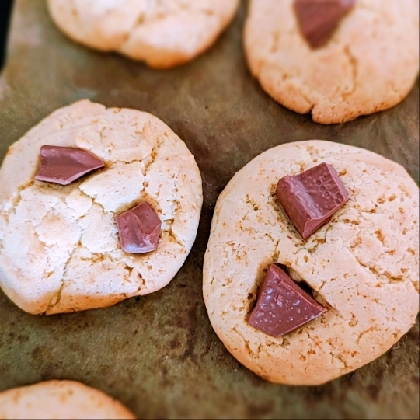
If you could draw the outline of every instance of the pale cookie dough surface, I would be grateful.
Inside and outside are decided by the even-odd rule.
[[[254,76],[259,79],[263,89],[279,103],[298,113],[312,112],[313,121],[326,124],[339,123],[351,120],[361,115],[369,114],[392,107],[405,98],[415,82],[419,67],[419,25],[418,0],[357,0],[355,6],[341,22],[336,32],[324,47],[312,50],[300,33],[293,9],[293,0],[251,0],[244,35],[244,41],[249,67]]]
[[[150,67],[165,68],[174,66],[187,62],[210,47],[232,19],[239,5],[239,0],[48,0],[48,7],[53,20],[61,30],[74,40],[90,47],[105,51],[116,51],[136,60],[145,61]]]
[[[362,149],[330,142],[316,140],[286,144],[272,148],[258,156],[237,172],[220,196],[216,205],[207,250],[205,255],[203,292],[209,318],[215,331],[230,352],[243,364],[269,381],[290,384],[321,384],[362,366],[378,357],[393,345],[414,324],[419,308],[419,216],[418,187],[401,166],[376,154]],[[275,194],[277,181],[284,176],[297,174],[322,162],[332,164],[339,174],[350,196],[345,206],[336,213],[330,221],[304,242],[277,203]],[[323,315],[282,338],[274,338],[248,325],[247,320],[256,298],[257,290],[270,263],[282,263],[290,269],[290,274],[295,280],[302,279],[313,289],[315,298],[329,310]]]
[[[109,306],[131,296],[151,293],[167,285],[181,267],[189,253],[196,236],[202,202],[202,191],[200,174],[194,158],[182,140],[155,116],[135,110],[110,108],[84,100],[57,110],[10,147],[0,171],[0,285],[11,300],[27,312],[52,314]],[[67,186],[55,185],[34,180],[40,148],[44,144],[79,147],[88,150],[105,161],[105,168]],[[120,247],[115,216],[142,201],[147,201],[154,208],[162,222],[161,240],[157,250],[143,255],[125,254]]]
[[[97,390],[78,382],[63,380],[53,380],[32,385],[26,386],[5,391],[0,393],[0,419],[135,419],[134,415],[119,402],[107,395]]]

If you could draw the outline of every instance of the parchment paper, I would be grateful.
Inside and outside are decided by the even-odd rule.
[[[94,52],[71,42],[55,28],[49,17],[43,0],[17,0],[14,12],[8,61],[0,79],[0,160],[10,144],[55,109],[81,98],[87,98],[111,106],[131,107],[153,113],[171,127],[185,142],[195,156],[201,171],[204,189],[204,205],[197,239],[187,262],[168,287],[148,296],[130,299],[110,308],[55,316],[32,316],[21,311],[0,292],[0,390],[54,378],[74,379],[95,387],[119,399],[142,418],[282,418],[292,419],[321,418],[329,419],[419,418],[419,322],[385,355],[355,372],[323,386],[311,387],[290,387],[267,383],[240,365],[225,349],[211,328],[202,298],[202,263],[209,232],[212,213],[217,196],[236,171],[261,152],[277,144],[306,139],[324,139],[360,146],[379,153],[402,164],[417,182],[419,175],[419,82],[405,101],[391,110],[341,125],[325,126],[314,124],[308,116],[297,115],[285,109],[268,97],[247,70],[241,39],[246,10],[245,1],[235,20],[212,49],[189,64],[172,70],[157,71],[117,55]]]

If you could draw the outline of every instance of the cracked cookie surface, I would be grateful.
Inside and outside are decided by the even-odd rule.
[[[118,401],[100,391],[85,385],[79,382],[64,380],[51,380],[32,385],[24,386],[0,392],[0,419],[98,419],[133,419],[136,417]]]
[[[155,116],[135,110],[110,108],[84,100],[56,111],[11,146],[0,170],[0,285],[11,300],[24,310],[33,314],[69,312],[112,305],[126,298],[154,292],[168,284],[182,266],[195,240],[203,197],[200,173],[194,158],[183,141]],[[40,148],[44,144],[78,147],[89,151],[105,162],[105,168],[67,186],[59,186],[34,180]],[[154,208],[162,222],[161,239],[157,250],[143,255],[126,254],[120,247],[115,216],[144,200]]]
[[[380,356],[404,335],[414,323],[419,309],[419,191],[415,183],[401,166],[374,153],[354,147],[330,142],[313,140],[286,144],[272,148],[258,156],[237,172],[221,194],[215,207],[210,236],[204,260],[204,274],[203,293],[208,315],[215,331],[228,350],[244,365],[267,380],[286,384],[307,385],[321,384],[362,366]],[[276,186],[279,179],[287,175],[295,175],[321,163],[326,162],[333,165],[349,193],[349,202],[332,216],[332,220],[318,230],[304,242],[276,201]],[[256,300],[259,284],[263,281],[265,271],[271,263],[283,264],[288,268],[289,274],[295,281],[303,281],[311,287],[315,299],[329,310],[325,314],[289,334],[279,338],[269,336],[249,325],[247,320]]]
[[[323,47],[312,50],[301,35],[293,9],[293,0],[251,0],[244,35],[244,43],[248,62],[251,72],[260,82],[263,89],[277,102],[298,113],[312,113],[312,119],[316,122],[325,124],[340,123],[392,107],[404,99],[411,89],[417,77],[419,66],[419,21],[417,0],[357,0],[354,9],[343,19],[327,44]]]
[[[116,51],[133,59],[146,62],[149,66],[157,68],[168,68],[187,62],[210,47],[233,18],[239,4],[239,0],[48,0],[47,4],[53,20],[61,30],[74,40],[87,46],[104,51]]]

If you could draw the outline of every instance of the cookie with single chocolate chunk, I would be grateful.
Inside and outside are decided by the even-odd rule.
[[[419,68],[419,0],[283,0],[251,0],[244,35],[244,43],[248,62],[251,72],[260,82],[263,89],[275,100],[289,109],[299,113],[312,113],[312,120],[324,124],[340,123],[392,107],[404,99],[411,89],[417,77]]]
[[[77,42],[102,51],[116,51],[132,59],[146,62],[150,66],[156,68],[169,68],[189,61],[209,48],[232,20],[239,5],[239,0],[74,0],[47,0],[48,8],[53,20],[64,33]]]
[[[325,141],[312,140],[281,145],[262,153],[237,172],[221,194],[216,205],[204,262],[204,280],[203,289],[206,308],[213,328],[228,350],[244,365],[267,380],[285,384],[308,385],[321,384],[354,370],[380,356],[402,337],[414,323],[419,309],[419,190],[415,183],[400,165],[367,150]],[[280,179],[304,173],[314,178],[294,192],[301,196],[307,194],[306,201],[316,208],[321,201],[314,191],[335,192],[338,180],[332,181],[329,174],[317,177],[326,167],[322,163],[331,165],[348,194],[348,200],[304,240],[278,200],[277,187]],[[299,287],[294,287],[276,266],[284,270]],[[344,195],[344,189],[340,187],[340,194]],[[316,173],[311,168],[319,167]]]
[[[194,158],[182,140],[161,121],[150,114],[136,110],[109,108],[83,100],[54,112],[9,148],[0,171],[0,285],[4,291],[19,307],[32,314],[68,312],[109,306],[129,297],[151,293],[167,285],[184,263],[196,236],[202,202],[202,190],[200,173]],[[137,208],[144,209],[129,220],[123,214]],[[90,153],[86,158],[78,149]],[[124,218],[124,223],[118,224],[118,218]]]
[[[134,415],[118,401],[100,391],[85,385],[79,382],[64,380],[51,380],[0,392],[0,419],[135,419]]]

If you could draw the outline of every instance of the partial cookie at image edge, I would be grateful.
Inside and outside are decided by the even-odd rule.
[[[313,50],[309,47],[299,31],[291,0],[280,2],[273,0],[251,0],[245,25],[243,40],[248,66],[254,77],[258,79],[263,90],[278,103],[295,112],[303,114],[311,113],[313,121],[322,124],[337,124],[353,120],[360,116],[371,114],[389,109],[401,102],[413,88],[419,72],[419,42],[418,1],[404,2],[404,9],[397,0],[387,0],[385,8],[381,2],[366,0],[357,0],[354,8],[342,21],[330,40],[324,47]]]
[[[113,51],[121,53],[131,59],[144,62],[152,68],[163,69],[174,67],[187,63],[210,48],[230,23],[234,17],[240,4],[239,0],[213,0],[198,3],[193,1],[174,6],[174,0],[167,0],[166,4],[159,4],[151,3],[147,8],[143,2],[132,2],[118,8],[112,6],[108,8],[103,5],[86,5],[86,9],[79,10],[73,0],[48,0],[47,5],[51,17],[58,28],[74,41],[88,47],[108,52]]]
[[[137,417],[118,401],[104,393],[79,382],[66,380],[51,380],[49,381],[19,387],[0,392],[0,419],[7,419],[101,419],[133,419]]]

